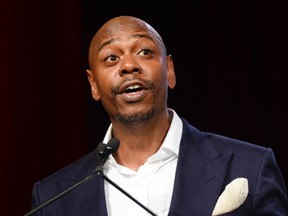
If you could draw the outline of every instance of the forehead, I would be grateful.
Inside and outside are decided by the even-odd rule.
[[[127,19],[121,20],[113,20],[109,22],[102,26],[93,39],[90,47],[94,47],[94,51],[99,51],[103,47],[108,44],[114,41],[127,39],[140,38],[145,38],[150,40],[157,44],[164,52],[165,50],[164,45],[161,36],[148,24],[143,21],[136,19],[137,20],[132,19],[132,20]]]
[[[104,37],[100,40],[97,46],[98,53],[103,47],[104,47],[107,45],[123,41],[130,41],[135,39],[139,39],[143,38],[148,40],[154,43],[157,43],[157,39],[156,41],[151,35],[144,31],[120,31],[119,33],[113,34],[111,36],[111,34]]]

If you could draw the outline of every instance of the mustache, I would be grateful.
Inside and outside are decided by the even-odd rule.
[[[127,77],[125,78],[119,83],[115,86],[113,87],[111,91],[112,95],[116,95],[119,90],[119,89],[121,86],[122,85],[126,82],[129,81],[139,80],[147,85],[149,91],[150,90],[154,90],[155,88],[153,81],[149,80],[145,80],[141,78],[136,77],[132,77],[132,78]]]

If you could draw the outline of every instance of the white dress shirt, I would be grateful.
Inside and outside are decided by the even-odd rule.
[[[168,110],[174,114],[167,134],[161,147],[155,154],[148,158],[146,162],[136,171],[132,170],[117,163],[111,154],[104,166],[104,172],[109,178],[132,196],[142,204],[158,216],[167,216],[169,211],[172,195],[179,149],[183,126],[181,120],[174,110],[170,109]],[[151,214],[149,213],[114,187],[114,186],[105,181],[105,193],[108,216],[147,216]],[[103,143],[107,143],[112,137],[112,123],[108,129],[103,141]]]

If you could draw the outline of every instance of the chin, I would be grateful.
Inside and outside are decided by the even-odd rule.
[[[149,120],[155,115],[156,111],[153,107],[152,109],[146,111],[144,110],[134,112],[126,113],[121,113],[119,112],[115,117],[116,120],[121,122],[125,124],[130,124],[141,123]]]

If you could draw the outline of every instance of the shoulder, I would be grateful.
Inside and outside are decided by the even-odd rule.
[[[247,153],[247,151],[252,154],[258,153],[262,153],[268,150],[269,148],[256,144],[242,140],[221,135],[209,132],[202,132],[203,136],[205,137],[206,141],[212,145],[216,148],[222,151],[228,151],[239,152],[243,152]]]
[[[96,167],[97,165],[97,158],[96,153],[97,152],[93,151],[91,152],[59,170],[52,174],[39,181],[38,184],[45,185],[54,184],[59,181],[65,182],[67,180],[72,180],[78,181],[82,179],[91,174]]]
[[[183,123],[183,129],[182,140],[186,145],[190,145],[194,148],[196,148],[200,151],[209,151],[209,149],[213,149],[220,153],[225,153],[232,152],[232,154],[242,155],[246,155],[246,157],[251,156],[260,156],[267,152],[269,154],[273,154],[273,151],[268,147],[266,147],[239,139],[233,138],[223,135],[210,132],[201,131],[193,126],[184,119],[182,119]]]
[[[35,183],[32,190],[32,207],[34,208],[40,205],[41,203],[54,201],[54,200],[72,190],[85,182],[86,183],[89,176],[89,180],[92,179],[92,173],[95,169],[97,165],[96,151],[93,151],[74,162],[59,170],[47,177]],[[69,199],[75,197],[79,196],[74,193],[85,193],[85,190],[75,190],[71,193],[69,193]],[[56,206],[52,205],[49,207],[53,208]]]

